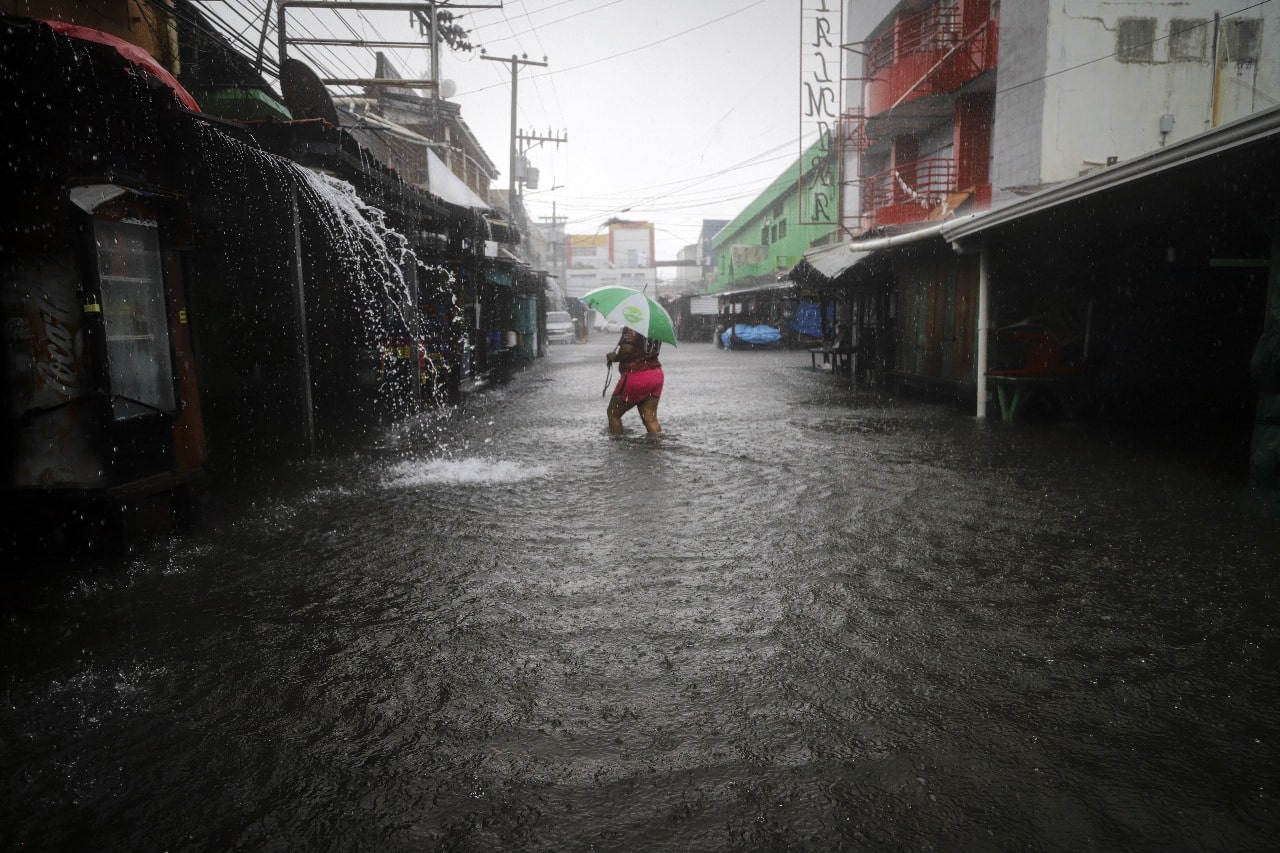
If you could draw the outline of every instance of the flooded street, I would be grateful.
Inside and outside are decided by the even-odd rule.
[[[221,490],[213,519],[199,530],[113,564],[60,571],[51,581],[9,580],[0,720],[0,845],[9,850],[1266,850],[1280,832],[1280,622],[1280,535],[1276,507],[1207,455],[1067,423],[983,423],[943,405],[882,396],[810,370],[807,352],[718,350],[705,343],[666,349],[662,437],[645,437],[633,411],[621,440],[605,434],[605,337],[555,348],[526,372],[434,421],[389,429],[361,451],[299,464],[263,487]]]

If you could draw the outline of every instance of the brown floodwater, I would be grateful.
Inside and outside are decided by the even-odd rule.
[[[9,850],[1160,850],[1266,850],[1280,837],[1280,646],[1278,502],[1248,488],[1231,452],[1147,429],[1058,422],[984,423],[946,406],[855,389],[810,368],[807,352],[718,350],[705,343],[665,349],[664,436],[645,438],[633,412],[623,439],[605,434],[603,338],[555,348],[529,370],[457,408],[385,429],[355,451],[332,452],[259,480],[218,484],[214,515],[204,527],[113,560],[71,566],[39,561],[11,569],[0,629],[0,845]]]

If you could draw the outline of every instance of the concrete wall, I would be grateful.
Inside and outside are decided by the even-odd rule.
[[[615,267],[650,267],[655,260],[652,255],[653,249],[653,226],[645,225],[628,226],[620,225],[610,227],[610,260]]]
[[[1124,160],[1209,129],[1214,85],[1212,54],[1213,13],[1222,6],[1213,0],[1120,3],[1100,1],[1049,6],[1047,72],[1070,69],[1045,79],[1040,180],[1052,182],[1074,177],[1115,157]],[[1262,21],[1261,51],[1256,62],[1226,61],[1218,87],[1220,124],[1273,105],[1280,96],[1280,9],[1267,4],[1237,17]],[[1155,19],[1149,60],[1122,61],[1118,53],[1123,18]],[[1181,30],[1196,20],[1206,21],[1203,58],[1180,56],[1170,30]],[[1002,33],[998,89],[1005,89],[1018,78],[1005,66],[1005,48],[1017,40]],[[1172,131],[1165,136],[1160,133],[1161,115],[1174,116]],[[1025,4],[1005,3],[1006,14]],[[1002,104],[997,105],[998,122]]]
[[[997,205],[1010,197],[1009,187],[1039,183],[1041,168],[1041,120],[1044,102],[1044,84],[1042,80],[1047,62],[1048,26],[1048,3],[1023,1],[1001,4],[999,57],[990,178],[993,188],[993,204]]]

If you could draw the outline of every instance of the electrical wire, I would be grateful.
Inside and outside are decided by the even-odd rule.
[[[543,28],[578,17],[589,14],[614,5],[624,2],[624,0],[610,0],[600,5],[577,12],[571,15],[544,23],[538,26]],[[492,23],[481,25],[476,27],[476,31],[501,24],[496,21]],[[512,38],[519,38],[520,36],[527,35],[529,31],[517,34],[513,33]],[[536,10],[540,12],[554,7],[553,5]],[[507,39],[505,37],[497,42],[499,44]],[[555,5],[564,5],[564,3],[554,4]]]
[[[768,1],[769,0],[756,0],[754,2],[714,19],[643,45],[593,60],[575,66],[571,66],[529,76],[534,80],[553,75],[578,70],[660,45],[747,11]],[[494,87],[490,86],[472,90],[464,94],[474,94]],[[608,3],[604,6],[613,5],[613,3]]]

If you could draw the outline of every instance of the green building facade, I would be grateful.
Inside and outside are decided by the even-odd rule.
[[[795,161],[740,213],[713,238],[712,244],[719,260],[715,278],[708,284],[707,293],[759,286],[772,282],[799,262],[804,251],[815,245],[821,245],[836,238],[839,199],[835,188],[839,186],[834,155],[821,139]],[[805,164],[810,165],[804,175],[804,191],[812,197],[807,209],[813,210],[812,196],[823,193],[833,222],[825,224],[800,224],[801,187],[798,174]]]

